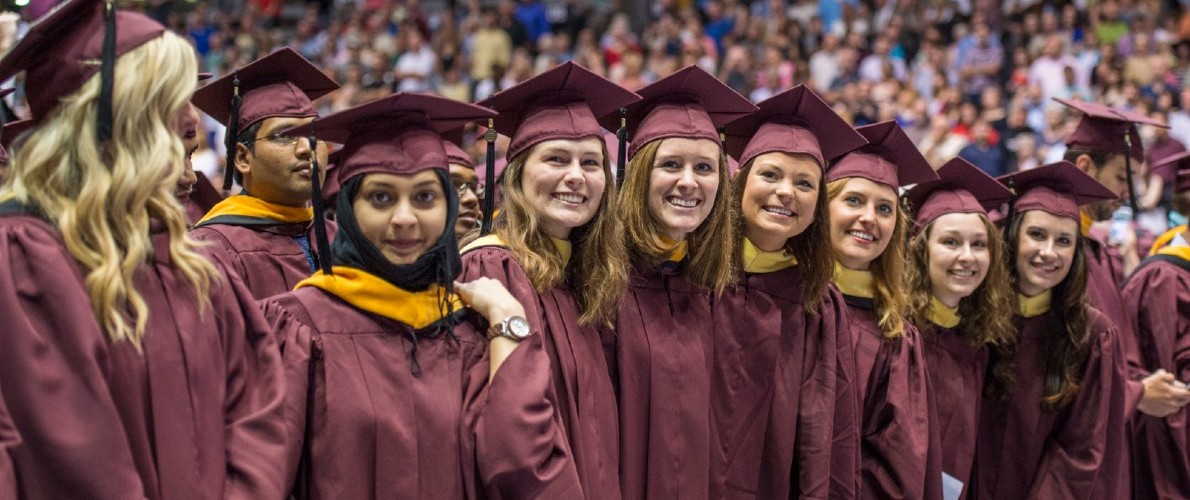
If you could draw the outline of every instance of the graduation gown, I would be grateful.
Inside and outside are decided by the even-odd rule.
[[[1125,307],[1134,312],[1134,324],[1142,367],[1147,373],[1163,369],[1177,376],[1178,368],[1176,363],[1177,345],[1190,339],[1190,266],[1190,262],[1171,255],[1163,255],[1159,258],[1149,257],[1127,282],[1123,292]],[[1137,413],[1133,428],[1132,444],[1133,458],[1133,496],[1139,500],[1190,498],[1190,446],[1187,441],[1187,429],[1190,425],[1190,412],[1184,409],[1164,418],[1157,418]]]
[[[944,328],[934,323],[920,331],[924,354],[933,392],[936,410],[935,426],[941,450],[940,460],[942,472],[964,484],[959,498],[968,498],[971,490],[983,388],[988,361],[988,351],[986,347],[976,347],[961,337],[961,332],[955,328]]]
[[[745,274],[713,304],[714,339],[706,348],[711,357],[711,423],[712,431],[710,497],[714,499],[787,498],[855,498],[859,471],[858,409],[852,381],[854,365],[842,297],[834,286],[829,286],[817,311],[807,311],[803,304],[802,271],[798,266],[770,272]]]
[[[682,271],[682,263],[667,261],[657,266],[638,267],[630,274],[628,290],[621,302],[615,332],[604,334],[609,358],[614,356],[612,378],[617,390],[620,424],[620,483],[623,496],[630,499],[661,498],[699,499],[708,497],[707,480],[711,450],[708,363],[704,342],[712,336],[711,299],[708,291],[689,282]]]
[[[188,222],[192,226],[197,223],[216,205],[223,199],[222,194],[211,183],[204,174],[200,172],[196,172],[197,180],[190,195],[182,204],[185,210]]]
[[[514,350],[487,388],[489,368],[485,321],[468,308],[452,332],[435,330],[435,324],[418,330],[403,322],[359,309],[327,291],[311,286],[260,302],[265,314],[275,329],[284,360],[287,381],[285,421],[290,437],[287,448],[286,477],[293,480],[295,498],[528,498],[539,495],[561,499],[581,494],[564,438],[553,418],[553,409],[546,401],[548,364],[539,335],[532,336]],[[309,468],[298,468],[305,456]]]
[[[884,339],[871,298],[855,295],[844,295],[850,321],[850,340],[853,346],[856,366],[855,382],[862,415],[860,428],[862,468],[860,498],[941,498],[941,462],[935,422],[936,418],[932,391],[920,335],[915,327],[905,322],[903,337],[896,339]]]
[[[525,308],[528,321],[534,330],[540,333],[546,355],[549,359],[550,403],[556,410],[553,417],[566,434],[567,441],[582,490],[582,499],[619,499],[620,495],[618,476],[619,470],[617,406],[599,333],[595,327],[579,325],[579,308],[572,291],[565,285],[537,292],[512,253],[500,244],[490,244],[481,239],[474,248],[468,247],[463,255],[463,273],[459,280],[466,282],[483,276],[500,281]]]
[[[1123,391],[1116,393],[1117,400],[1113,404],[1125,409],[1125,420],[1121,423],[1125,428],[1108,430],[1113,434],[1134,432],[1132,428],[1144,390],[1142,380],[1150,373],[1143,370],[1132,314],[1124,305],[1120,283],[1117,278],[1121,273],[1105,245],[1089,237],[1083,237],[1087,268],[1087,296],[1089,304],[1104,314],[1116,327],[1119,347],[1123,356],[1121,365],[1128,375]],[[1118,453],[1108,457],[1102,467],[1108,483],[1105,487],[1118,498],[1126,498],[1131,488],[1131,450],[1125,446]]]
[[[1012,394],[1004,401],[983,401],[977,451],[977,498],[1005,500],[1024,499],[1124,499],[1110,488],[1118,479],[1105,476],[1104,464],[1125,445],[1121,424],[1126,415],[1112,394],[1123,391],[1124,372],[1117,332],[1110,319],[1091,307],[1088,311],[1089,340],[1078,395],[1064,408],[1055,412],[1042,409],[1041,402],[1044,392],[1044,340],[1046,335],[1062,334],[1064,321],[1053,311],[1029,318],[1017,317],[1019,331],[1013,367],[1015,382]]]
[[[133,282],[150,309],[141,354],[128,342],[112,343],[93,316],[81,266],[69,255],[57,230],[42,219],[27,215],[0,216],[0,313],[6,323],[0,339],[0,394],[13,428],[0,427],[20,492],[18,498],[281,499],[285,432],[280,416],[283,402],[282,373],[277,347],[248,290],[234,273],[213,283],[206,306],[201,308],[188,283],[171,265],[165,229],[154,222],[152,259],[136,269]],[[9,430],[14,430],[20,442],[14,446]]]

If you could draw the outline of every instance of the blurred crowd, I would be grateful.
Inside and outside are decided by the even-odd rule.
[[[458,100],[477,101],[565,61],[573,60],[633,91],[686,65],[697,64],[755,102],[803,82],[819,93],[855,126],[896,118],[936,167],[958,154],[994,176],[1061,160],[1066,136],[1076,122],[1052,97],[1090,100],[1144,112],[1171,124],[1170,130],[1142,126],[1141,133],[1153,160],[1182,150],[1190,138],[1190,0],[1149,0],[1046,2],[1027,0],[871,0],[657,0],[647,5],[586,0],[453,0],[432,4],[419,0],[329,0],[307,3],[274,0],[152,0],[144,8],[174,30],[189,36],[201,58],[201,70],[220,75],[284,45],[295,48],[343,86],[320,102],[326,112],[342,110],[397,91],[433,92]],[[209,140],[211,147],[197,153],[194,165],[214,179],[220,177],[221,145]],[[1143,209],[1158,207],[1161,196],[1153,193],[1141,199]],[[223,137],[217,123],[209,119],[207,138]],[[1149,175],[1138,166],[1142,191]],[[19,111],[21,94],[12,97]],[[648,16],[629,16],[636,9]]]

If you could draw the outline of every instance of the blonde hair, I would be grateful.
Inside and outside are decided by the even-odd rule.
[[[30,134],[12,160],[8,188],[17,201],[38,207],[61,231],[67,251],[86,269],[84,284],[91,299],[92,313],[113,342],[128,341],[140,350],[150,312],[140,292],[135,289],[134,274],[153,254],[149,219],[162,220],[168,232],[171,264],[193,285],[201,307],[205,307],[209,288],[217,276],[215,268],[196,251],[197,243],[187,237],[184,214],[175,196],[176,183],[184,167],[184,146],[171,127],[174,115],[190,99],[196,85],[197,63],[192,47],[178,36],[168,32],[117,58],[113,90],[113,138],[106,144],[97,143],[97,113],[100,88],[100,76],[93,76],[76,92],[61,99],[60,104]],[[153,75],[144,75],[144,68],[153,68]]]
[[[896,207],[896,219],[893,232],[887,247],[871,264],[874,289],[874,303],[877,320],[885,339],[901,338],[905,334],[906,311],[908,301],[902,281],[906,236],[910,222],[904,208],[898,203]],[[851,177],[830,181],[827,186],[828,199],[832,201],[840,195]]]
[[[736,235],[736,223],[733,187],[729,179],[726,158],[720,149],[718,170],[719,182],[714,203],[706,220],[687,236],[690,263],[685,272],[689,281],[718,293],[735,281],[734,247],[739,244]],[[665,139],[659,139],[643,145],[629,162],[619,205],[619,218],[625,230],[629,259],[635,265],[653,265],[667,257],[672,250],[672,245],[666,243],[665,233],[648,209],[650,178],[660,144]]]
[[[613,213],[616,190],[606,149],[603,145],[603,169],[606,181],[599,208],[591,221],[572,230],[569,237],[573,250],[570,262],[565,263],[541,225],[540,217],[529,201],[523,190],[525,164],[536,146],[519,154],[509,162],[500,182],[503,199],[501,211],[492,228],[517,259],[527,277],[539,293],[564,283],[574,292],[580,307],[579,323],[585,325],[599,323],[610,326],[618,310],[619,302],[627,287],[627,259],[620,227]]]

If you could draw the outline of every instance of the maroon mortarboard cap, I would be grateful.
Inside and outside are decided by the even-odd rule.
[[[915,207],[915,233],[942,215],[953,213],[985,213],[1012,198],[1012,192],[974,165],[961,158],[954,158],[941,167],[937,172],[939,179],[918,184],[906,194],[911,206]]]
[[[100,71],[107,23],[106,2],[99,0],[67,0],[33,23],[26,34],[0,61],[0,81],[7,80],[22,71],[26,72],[26,97],[33,119],[39,121],[50,114],[57,106],[60,98],[75,92],[91,77]],[[161,35],[166,30],[162,25],[142,14],[116,10],[112,19],[115,25],[114,56],[118,57]]]
[[[505,157],[511,159],[534,145],[547,140],[575,140],[591,137],[601,138],[604,132],[596,118],[609,114],[640,100],[640,96],[572,62],[567,62],[485,99],[477,104],[492,108],[500,113],[494,122],[494,129],[511,139]]]
[[[470,122],[495,116],[495,112],[479,106],[428,94],[396,93],[387,97],[317,119],[311,123],[285,130],[283,134],[304,137],[314,134],[318,139],[343,144],[341,164],[336,166],[336,180],[341,183],[361,174],[380,173],[411,175],[430,169],[448,169],[448,161],[441,134]]]
[[[724,128],[727,152],[739,160],[739,165],[745,165],[757,156],[772,152],[795,154],[807,154],[815,158],[824,170],[828,162],[868,143],[867,139],[854,129],[814,92],[801,84],[759,103],[759,111],[732,122]]]
[[[1129,153],[1129,148],[1125,141],[1125,134],[1130,138],[1131,146],[1130,151],[1132,159],[1139,162],[1144,159],[1144,147],[1134,124],[1144,124],[1167,128],[1165,123],[1133,111],[1113,108],[1102,104],[1064,99],[1054,98],[1061,103],[1085,114],[1074,131],[1066,140],[1067,146],[1072,149],[1082,149],[1122,155]]]
[[[473,157],[461,147],[463,140],[463,128],[461,127],[442,133],[444,145],[448,160],[448,164],[455,165],[459,165],[475,171],[476,166]]]
[[[1173,169],[1176,173],[1175,191],[1181,191],[1190,190],[1190,151],[1183,151],[1166,157],[1152,165],[1152,170],[1165,169]]]
[[[197,79],[200,83],[201,82],[208,80],[213,77],[213,74],[209,72],[199,72],[197,75]]]
[[[757,110],[756,106],[731,88],[697,66],[688,66],[639,90],[642,100],[628,107],[627,128],[627,140],[631,142],[626,155],[631,159],[641,147],[655,140],[678,137],[694,139],[708,139],[719,142],[718,129]],[[616,114],[601,116],[601,122],[610,130],[618,129],[620,117]]]
[[[1063,161],[1033,169],[998,177],[1002,184],[1015,191],[1017,196],[1014,206],[1015,212],[1020,213],[1032,210],[1040,210],[1053,215],[1080,221],[1079,206],[1102,200],[1116,199],[1117,195],[1069,162]]]
[[[827,181],[831,182],[839,179],[855,177],[863,178],[889,186],[895,190],[899,187],[938,179],[938,177],[926,159],[901,127],[894,121],[887,121],[857,128],[856,131],[868,140],[868,144],[848,153],[831,166],[827,172]]]
[[[263,57],[229,74],[210,82],[195,92],[191,103],[232,130],[231,120],[236,111],[233,100],[237,93],[241,97],[235,129],[241,131],[266,118],[273,117],[314,117],[318,115],[318,110],[312,101],[338,89],[339,85],[329,78],[319,69],[290,48],[284,48]]]

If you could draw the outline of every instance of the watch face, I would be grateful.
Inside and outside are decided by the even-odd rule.
[[[508,335],[518,340],[523,339],[529,336],[531,328],[526,319],[518,316],[514,316],[506,321],[508,326],[507,331]]]

